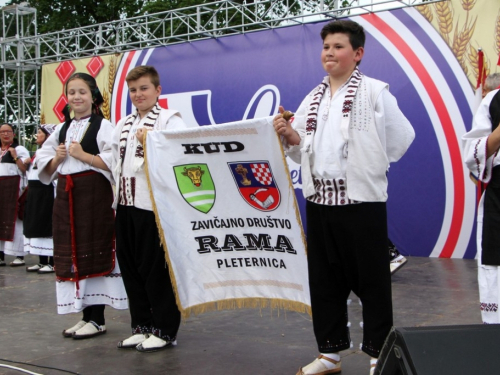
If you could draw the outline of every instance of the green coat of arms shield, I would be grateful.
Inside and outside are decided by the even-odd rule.
[[[183,198],[189,205],[197,210],[206,214],[210,211],[214,204],[215,200],[215,186],[207,164],[186,164],[184,165],[174,166],[174,171],[178,188]]]

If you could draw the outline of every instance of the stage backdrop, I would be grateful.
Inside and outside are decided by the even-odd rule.
[[[406,155],[389,169],[388,216],[390,237],[404,255],[475,258],[476,253],[474,238],[475,188],[462,161],[460,137],[471,127],[474,96],[472,83],[477,75],[477,48],[482,47],[489,63],[489,74],[496,70],[496,59],[500,50],[498,29],[500,5],[494,1],[475,4],[468,1],[455,0],[414,8],[402,9],[352,17],[354,21],[363,25],[367,33],[366,52],[359,69],[369,76],[388,82],[402,110],[415,128],[416,138]],[[319,33],[325,22],[303,25],[132,52],[110,57],[114,64],[111,70],[105,66],[100,74],[110,77],[116,75],[110,93],[110,113],[112,121],[116,121],[132,111],[125,81],[126,73],[135,66],[147,64],[156,66],[161,76],[162,87],[161,106],[179,110],[186,122],[202,126],[268,116],[276,113],[279,105],[294,111],[306,94],[320,82],[324,74],[320,61],[322,43]],[[45,71],[67,63],[44,65],[42,111],[48,123],[55,104],[48,104],[47,83],[50,79]],[[287,161],[301,210],[303,206],[299,165]]]

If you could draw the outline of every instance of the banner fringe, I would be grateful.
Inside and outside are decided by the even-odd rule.
[[[182,315],[183,311],[178,292],[177,285],[177,281],[175,277],[175,274],[172,268],[164,232],[160,220],[151,185],[148,165],[147,154],[147,142],[146,142],[148,130],[145,130],[143,137],[144,161],[144,165],[148,188],[153,209],[156,223],[159,234],[160,240],[160,244],[162,247],[165,254],[165,258],[168,269],[173,290],[177,306]]]
[[[295,213],[297,220],[300,225],[302,241],[304,246],[305,252],[307,256],[307,245],[306,238],[303,227],[299,208],[295,193],[295,188],[294,190],[292,179],[291,181],[291,176],[283,147],[283,144],[281,140],[281,136],[276,133],[277,139],[279,144],[282,156],[282,161],[286,171],[289,184],[289,193],[293,198],[293,202]]]
[[[193,315],[197,315],[209,312],[226,310],[245,309],[260,309],[269,308],[272,310],[279,310],[292,311],[300,313],[307,313],[310,317],[312,314],[311,307],[306,304],[300,302],[280,299],[256,298],[239,298],[237,299],[229,299],[218,301],[205,303],[193,306],[189,308],[182,310],[181,314],[183,318],[187,318]]]

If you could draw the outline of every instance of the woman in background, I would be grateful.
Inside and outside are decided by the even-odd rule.
[[[25,159],[25,163],[28,167],[27,175],[28,181],[28,187],[23,222],[23,232],[25,237],[24,246],[26,252],[39,256],[39,263],[25,269],[29,272],[37,272],[40,274],[54,273],[52,227],[52,216],[55,192],[55,181],[47,185],[41,183],[38,177],[38,170],[39,172],[36,153],[32,158]],[[51,124],[45,124],[40,126],[37,133],[36,143],[40,149],[57,125]]]
[[[9,265],[13,267],[22,266],[24,265],[23,223],[19,216],[19,208],[18,199],[25,185],[25,180],[24,175],[26,171],[26,167],[23,160],[30,157],[29,153],[25,147],[19,145],[14,136],[14,129],[12,125],[7,123],[0,126],[1,153],[0,160],[0,200],[2,203],[2,210],[0,210],[0,266],[6,266],[4,254],[13,255],[17,257]]]

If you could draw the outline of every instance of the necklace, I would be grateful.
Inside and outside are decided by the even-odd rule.
[[[3,159],[4,155],[6,155],[6,153],[7,153],[9,149],[12,144],[11,144],[7,146],[6,146],[5,151],[3,146],[2,145],[1,150],[0,160]]]
[[[4,149],[3,145],[1,148],[2,152],[2,156],[4,155],[7,150],[8,152],[8,150],[11,146],[13,144],[11,144],[7,145]]]

